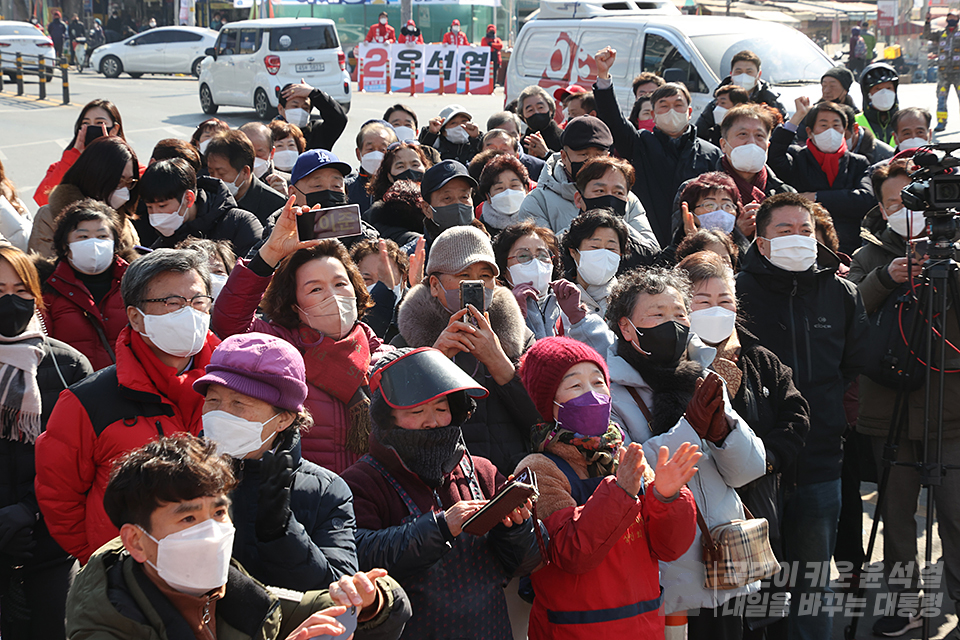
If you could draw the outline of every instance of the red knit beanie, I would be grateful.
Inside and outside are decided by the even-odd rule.
[[[582,362],[590,362],[596,364],[603,373],[605,382],[609,385],[609,376],[607,366],[603,358],[591,347],[577,340],[563,337],[549,337],[538,341],[527,351],[522,360],[519,375],[521,380],[542,417],[546,421],[553,421],[553,404],[559,386],[563,377],[571,367]]]

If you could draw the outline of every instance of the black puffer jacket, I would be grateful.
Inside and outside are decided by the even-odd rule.
[[[768,150],[768,163],[782,180],[800,192],[816,192],[817,202],[823,205],[831,214],[840,242],[840,251],[849,255],[853,253],[860,244],[860,228],[863,217],[877,203],[873,195],[860,184],[870,164],[863,156],[848,152],[840,159],[838,172],[832,186],[810,149],[794,144],[795,134],[779,125],[773,132]]]
[[[653,132],[644,130],[639,131],[623,117],[616,99],[613,86],[601,90],[594,85],[598,117],[606,123],[611,131],[619,156],[631,162],[638,173],[632,190],[639,198],[655,235],[662,248],[671,244],[671,219],[675,194],[682,183],[703,173],[716,170],[720,167],[721,151],[716,146],[697,137],[697,128],[692,126],[676,141],[655,127]]]
[[[61,341],[47,337],[42,346],[45,354],[38,367],[37,380],[41,396],[41,421],[44,428],[61,391],[91,374],[93,370],[87,358],[71,346]],[[34,488],[35,472],[35,448],[33,444],[5,439],[0,439],[0,508],[19,503],[35,514],[40,514]],[[65,559],[69,556],[51,537],[41,516],[33,531],[33,539],[37,545],[33,550],[33,557],[24,563],[27,568],[58,559]],[[10,560],[1,556],[5,563]]]
[[[759,343],[774,353],[783,363],[792,369],[794,382],[805,398],[812,399],[809,436],[797,459],[797,484],[810,484],[834,480],[840,477],[843,452],[842,437],[847,425],[843,404],[845,388],[865,365],[867,320],[862,300],[854,285],[836,275],[839,259],[821,245],[817,265],[804,272],[794,273],[778,268],[762,256],[754,243],[744,258],[737,279],[737,290],[744,327],[758,338]]]
[[[259,540],[255,532],[261,476],[261,460],[234,460],[234,467],[240,482],[232,495],[232,515],[236,528],[233,556],[259,581],[270,585],[301,591],[324,589],[344,575],[353,575],[358,571],[355,543],[355,521],[351,492],[339,476],[301,457],[299,432],[287,429],[279,440],[276,450],[291,451],[295,471],[291,487],[290,506],[292,514],[282,538],[266,542]]]
[[[490,396],[478,400],[476,410],[462,426],[464,439],[470,454],[489,459],[504,476],[513,473],[518,462],[530,452],[532,427],[541,420],[539,414],[518,376],[502,386],[496,383],[483,365],[470,354],[461,352],[453,359],[459,367],[490,392]],[[433,345],[448,323],[451,314],[432,296],[428,286],[419,284],[408,292],[399,308],[398,323],[400,334],[392,343],[396,346],[424,347]],[[504,352],[516,365],[522,355],[534,342],[534,335],[527,327],[514,296],[508,289],[498,286],[495,290],[493,301],[489,309],[491,324]]]
[[[254,214],[238,208],[235,200],[221,180],[208,177],[197,177],[197,217],[183,224],[169,237],[159,235],[151,248],[172,248],[188,237],[205,238],[213,240],[227,240],[231,242],[236,255],[243,256],[261,239],[263,227]]]
[[[347,126],[347,116],[342,106],[328,94],[318,89],[314,89],[309,96],[312,107],[318,111],[321,117],[320,119],[312,119],[304,126],[300,128],[306,141],[305,150],[320,149],[331,150]],[[274,119],[283,120],[279,115]]]

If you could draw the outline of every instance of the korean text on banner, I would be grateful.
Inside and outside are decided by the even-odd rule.
[[[467,93],[466,77],[469,68],[469,94],[490,94],[493,90],[490,82],[492,70],[490,65],[491,59],[491,52],[489,47],[471,46],[469,47],[457,47],[457,93]]]
[[[392,87],[393,91],[409,91],[411,84],[411,70],[415,76],[414,90],[417,94],[424,92],[424,71],[423,66],[424,54],[423,45],[391,44],[390,49]]]
[[[358,48],[359,55],[362,62],[362,91],[383,93],[387,92],[388,67],[390,60],[392,45],[376,43],[359,43]]]

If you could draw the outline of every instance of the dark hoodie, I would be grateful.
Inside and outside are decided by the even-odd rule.
[[[254,214],[238,208],[235,200],[221,180],[208,177],[197,177],[196,217],[192,220],[185,222],[170,237],[158,236],[151,248],[172,248],[188,237],[204,238],[214,240],[227,240],[231,242],[236,255],[243,256],[261,239],[263,227]]]

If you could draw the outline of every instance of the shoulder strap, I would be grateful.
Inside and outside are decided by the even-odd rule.
[[[634,400],[646,419],[648,423],[652,428],[653,421],[653,417],[652,413],[636,389],[632,387],[625,387]]]
[[[114,364],[116,363],[116,358],[113,350],[111,347],[103,329],[99,323],[93,318],[89,312],[84,310],[83,312],[95,330],[104,348]]]
[[[418,517],[422,514],[419,508],[406,491],[385,467],[378,460],[368,453],[363,455],[358,461],[364,462],[372,467],[382,475],[391,485],[401,498],[410,512],[414,517]]]
[[[571,494],[578,506],[584,505],[599,485],[603,478],[601,477],[586,480],[581,479],[571,465],[563,458],[555,454],[544,452],[542,454],[551,460],[566,477],[571,487]]]
[[[468,483],[473,500],[483,500],[484,498],[474,469],[472,458],[469,453],[465,451],[459,463],[461,470],[468,480]]]
[[[699,507],[696,507],[696,514],[698,527],[700,528],[701,534],[701,546],[708,548],[715,548],[716,546],[715,542],[714,542],[700,510]]]

